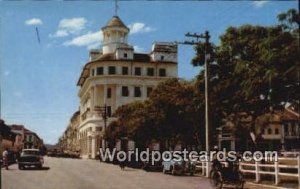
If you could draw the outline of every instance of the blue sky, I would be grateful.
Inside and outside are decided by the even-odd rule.
[[[1,114],[1,118],[5,120],[7,124],[22,124],[36,132],[48,143],[55,143],[66,127],[72,114],[78,109],[79,105],[77,81],[80,75],[81,69],[88,59],[88,49],[101,46],[101,34],[100,30],[114,14],[114,1],[108,1],[19,1],[0,1],[0,42]],[[261,25],[275,25],[277,22],[276,15],[291,8],[298,8],[297,1],[253,2],[247,1],[120,1],[118,14],[125,24],[131,28],[131,33],[129,37],[129,43],[135,46],[136,51],[149,52],[153,41],[181,41],[185,40],[184,34],[188,32],[203,32],[209,29],[214,43],[218,43],[220,35],[225,31],[228,26],[239,26],[244,24]],[[194,54],[193,48],[189,46],[179,46],[179,77],[191,79],[199,72],[199,68],[195,68],[190,65],[190,60]],[[39,29],[41,43],[38,42],[36,34],[35,27]]]

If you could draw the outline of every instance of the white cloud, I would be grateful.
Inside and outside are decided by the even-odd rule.
[[[42,25],[43,23],[41,19],[37,18],[31,18],[33,19],[29,19],[25,21],[25,24],[28,25]]]
[[[255,1],[251,3],[255,6],[253,7],[260,8],[264,6],[264,5],[268,3],[268,1]]]
[[[69,46],[87,46],[88,48],[92,48],[100,45],[102,38],[102,32],[100,31],[96,31],[98,32],[89,32],[86,34],[79,36],[76,37],[69,41],[67,41],[62,45]]]
[[[64,19],[60,20],[58,28],[60,29],[58,30],[65,30],[63,31],[73,33],[75,32],[83,30],[85,27],[85,25],[87,21],[86,19],[82,17],[77,17],[79,18]]]
[[[130,34],[143,33],[155,31],[155,29],[149,26],[147,26],[143,23],[137,22],[129,25],[128,26],[130,30]]]
[[[51,37],[65,37],[69,35],[70,34],[77,34],[81,31],[85,29],[85,24],[86,26],[87,21],[85,18],[81,17],[77,17],[77,18],[64,19],[60,20],[57,31],[53,34],[48,35]]]
[[[134,51],[137,52],[145,52],[145,49],[141,47],[137,46],[134,46]]]
[[[51,37],[65,37],[69,35],[69,33],[65,30],[59,30],[57,31],[56,32],[56,33],[52,35],[51,33],[50,36]]]

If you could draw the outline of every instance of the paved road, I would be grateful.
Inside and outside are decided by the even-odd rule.
[[[210,189],[209,181],[205,178],[197,176],[179,176],[165,175],[159,172],[146,172],[142,170],[128,168],[123,171],[117,166],[93,160],[64,159],[60,158],[53,158],[45,157],[45,166],[43,170],[24,170],[22,171],[18,170],[17,165],[12,165],[8,171],[2,169],[2,189],[80,189],[148,189]],[[250,187],[248,186],[245,188],[257,188],[257,186]]]

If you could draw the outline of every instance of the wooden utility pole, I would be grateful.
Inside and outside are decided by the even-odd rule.
[[[205,125],[206,147],[206,151],[209,151],[210,149],[210,136],[209,117],[209,104],[208,85],[209,82],[207,81],[209,80],[208,75],[208,62],[210,58],[210,54],[209,54],[208,50],[210,43],[209,41],[210,37],[208,30],[207,32],[206,30],[204,34],[190,33],[185,34],[186,37],[196,38],[196,41],[192,40],[193,41],[185,41],[181,43],[180,42],[178,43],[177,41],[177,44],[191,45],[195,45],[197,46],[201,44],[202,42],[201,43],[200,39],[205,39]]]
[[[2,147],[2,132],[0,132],[0,152],[2,157],[2,150],[3,152]],[[2,188],[2,166],[1,164],[0,171],[0,189]]]

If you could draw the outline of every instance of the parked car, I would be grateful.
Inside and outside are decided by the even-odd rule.
[[[18,161],[18,168],[21,170],[26,168],[27,167],[33,166],[40,169],[42,168],[44,161],[43,156],[41,154],[39,149],[23,149],[21,153],[20,157]]]
[[[151,155],[149,161],[145,161],[141,162],[142,166],[142,169],[146,171],[161,171],[162,169],[162,161],[158,160],[160,161],[154,161],[152,164],[152,162]]]
[[[162,164],[162,169],[164,174],[168,173],[169,172],[173,175],[181,175],[185,174],[194,175],[195,171],[195,165],[194,163],[190,161],[178,160],[179,161],[175,160],[171,159],[173,160],[167,161],[163,161]]]

